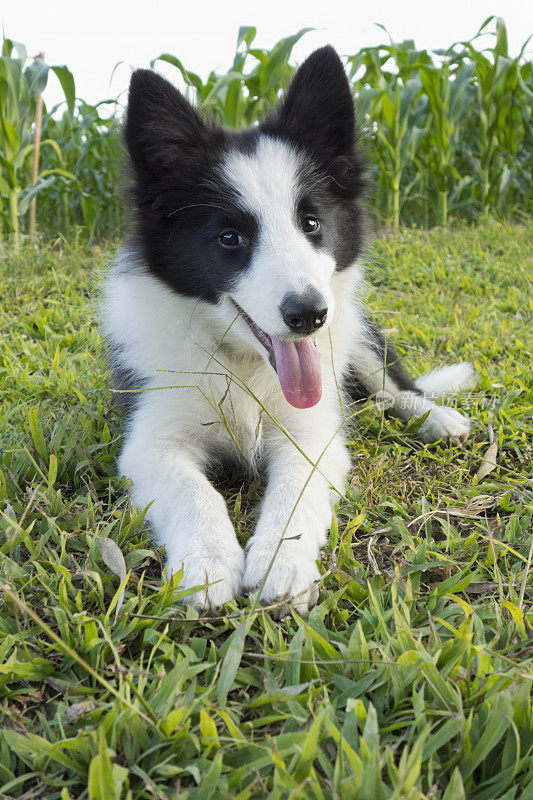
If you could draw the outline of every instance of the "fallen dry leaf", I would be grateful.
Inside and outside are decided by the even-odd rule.
[[[480,467],[476,475],[478,482],[480,482],[498,466],[496,462],[498,451],[498,445],[496,439],[489,446],[482,459]]]
[[[87,701],[77,702],[67,708],[66,715],[67,722],[72,722],[96,709],[98,704],[93,700],[89,700]]]
[[[497,583],[488,581],[489,582],[472,582],[464,589],[465,593],[473,595],[481,595],[496,592],[499,587]]]
[[[126,576],[126,567],[123,555],[117,544],[112,540],[108,538],[97,537],[96,538],[101,558],[109,569],[118,577],[121,583]],[[116,620],[124,599],[124,589],[119,596],[115,611],[115,620]]]
[[[470,498],[465,509],[466,513],[473,514],[480,514],[485,511],[498,505],[499,500],[504,495],[491,496],[493,495],[481,495],[471,498]]]

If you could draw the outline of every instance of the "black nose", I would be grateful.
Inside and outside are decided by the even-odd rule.
[[[328,309],[325,301],[321,294],[316,290],[312,290],[300,295],[290,294],[285,297],[280,307],[281,313],[284,321],[291,331],[303,335],[308,335],[321,327],[325,323]]]

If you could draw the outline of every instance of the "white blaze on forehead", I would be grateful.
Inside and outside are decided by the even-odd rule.
[[[284,339],[289,331],[281,311],[281,303],[289,294],[298,294],[314,289],[322,295],[332,318],[334,303],[330,282],[335,268],[334,258],[325,251],[315,247],[303,231],[297,217],[297,206],[302,188],[301,180],[306,166],[301,154],[284,141],[260,134],[255,148],[249,152],[230,151],[222,163],[223,177],[235,190],[243,207],[257,219],[259,229],[249,267],[237,276],[230,295],[253,321],[270,336]]]
[[[285,226],[294,220],[294,213],[298,192],[298,177],[302,164],[301,159],[296,151],[286,142],[264,135],[260,135],[256,148],[250,153],[235,151],[228,153],[224,161],[223,168],[224,176],[239,194],[245,208],[259,217],[260,221],[267,229],[280,223]]]

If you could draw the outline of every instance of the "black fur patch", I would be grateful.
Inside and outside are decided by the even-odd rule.
[[[400,357],[394,348],[386,339],[377,326],[367,318],[366,327],[370,335],[367,341],[367,346],[373,350],[385,366],[388,377],[393,381],[399,391],[408,391],[418,394],[422,394],[414,382],[404,369]],[[364,385],[364,377],[357,374],[352,365],[344,381],[344,387],[353,401],[358,401],[367,397],[372,393]]]
[[[220,168],[225,153],[232,149],[240,149],[247,152],[254,148],[258,131],[234,133],[207,124],[175,87],[156,73],[149,70],[137,70],[131,78],[128,111],[124,134],[134,173],[133,199],[135,207],[136,231],[144,258],[150,269],[169,286],[181,293],[215,303],[221,292],[228,290],[239,273],[249,265],[257,235],[257,220],[244,209],[236,192],[221,176]],[[226,250],[219,245],[218,236],[225,229],[236,229],[246,237],[247,246],[233,250]]]
[[[116,345],[111,344],[108,353],[108,363],[111,369],[113,380],[113,399],[116,406],[128,414],[132,412],[135,408],[141,392],[145,385],[145,381],[131,369],[124,367],[121,355],[121,348]]]
[[[406,372],[401,362],[400,357],[392,345],[387,341],[382,333],[376,325],[367,319],[367,327],[371,332],[373,341],[372,342],[373,349],[376,351],[384,364],[385,362],[387,374],[400,391],[410,391],[419,394],[421,394],[414,382]]]

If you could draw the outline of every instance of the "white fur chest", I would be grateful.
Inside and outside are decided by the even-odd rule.
[[[102,306],[102,326],[121,367],[142,379],[146,391],[140,394],[134,413],[136,427],[144,429],[147,437],[155,428],[168,444],[184,446],[197,453],[224,453],[239,456],[253,468],[259,458],[266,436],[289,412],[303,422],[310,412],[292,409],[285,401],[276,374],[261,353],[243,343],[237,324],[237,314],[233,317],[227,306],[210,304],[171,292],[162,282],[143,271],[128,269],[132,256],[125,250],[106,286]],[[356,310],[352,300],[357,275],[343,273],[335,276],[333,285],[337,310],[332,326],[318,336],[322,364],[323,396],[314,413],[325,405],[338,402],[338,386],[359,326]]]

